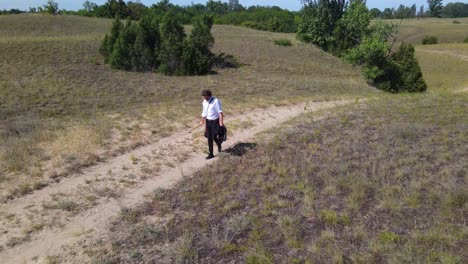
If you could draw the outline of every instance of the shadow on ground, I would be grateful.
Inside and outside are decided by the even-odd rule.
[[[244,143],[240,142],[242,143],[237,143],[231,147],[223,151],[226,153],[235,156],[242,156],[246,154],[249,150],[253,149],[258,145],[255,143]]]

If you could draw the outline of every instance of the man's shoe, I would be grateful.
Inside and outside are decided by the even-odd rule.
[[[213,154],[211,154],[207,156],[206,159],[209,160],[215,157]]]

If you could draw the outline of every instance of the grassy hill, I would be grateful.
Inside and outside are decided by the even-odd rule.
[[[468,99],[466,94],[456,95],[427,94],[416,95],[384,96],[377,100],[340,109],[319,122],[310,115],[296,119],[282,129],[268,132],[276,136],[270,141],[261,143],[256,149],[242,157],[229,157],[185,180],[170,190],[156,190],[148,202],[138,208],[122,210],[121,216],[110,228],[111,232],[100,240],[89,243],[85,252],[97,263],[147,262],[168,263],[446,263],[466,263],[468,259],[465,250],[468,232],[465,220],[468,212],[468,197],[466,192],[468,139],[466,114]]]
[[[320,121],[312,113],[293,120],[280,129],[269,131],[255,149],[241,157],[224,157],[214,165],[181,182],[171,190],[158,189],[141,207],[123,209],[120,217],[111,226],[108,234],[95,241],[88,242],[84,252],[96,263],[146,262],[169,263],[447,263],[467,263],[468,257],[465,251],[468,232],[465,219],[468,212],[467,180],[468,124],[467,112],[468,94],[456,91],[468,86],[468,62],[456,56],[467,52],[464,44],[417,46],[417,55],[429,87],[428,93],[399,95],[377,94],[372,100],[340,108],[330,113],[324,113]],[[432,32],[432,24],[419,25],[427,32]]]
[[[36,157],[31,165],[7,168],[26,171],[41,168],[55,157],[61,157],[63,165],[98,153],[112,142],[146,142],[157,139],[175,127],[198,117],[201,89],[210,88],[222,99],[229,114],[273,104],[288,104],[300,101],[368,97],[373,99],[339,108],[322,116],[304,115],[266,134],[255,149],[240,157],[227,156],[190,178],[186,178],[171,190],[156,189],[146,203],[137,208],[126,208],[111,226],[108,233],[95,241],[87,241],[84,248],[73,248],[79,253],[83,252],[95,263],[364,263],[467,263],[468,257],[465,251],[468,234],[465,218],[468,213],[467,179],[468,127],[467,111],[468,95],[457,91],[468,85],[466,77],[468,62],[453,56],[454,51],[465,54],[465,46],[438,45],[429,47],[417,47],[418,57],[429,87],[428,93],[393,95],[379,93],[365,84],[357,70],[310,46],[298,43],[293,34],[275,34],[228,26],[216,26],[213,30],[216,41],[215,51],[235,55],[244,66],[237,70],[218,70],[217,74],[199,77],[167,77],[152,73],[132,73],[113,71],[103,64],[96,50],[104,31],[70,37],[54,33],[46,38],[29,36],[16,38],[12,32],[0,35],[0,55],[6,59],[1,63],[0,98],[3,130],[1,143],[2,163],[10,166],[21,159],[21,154],[10,160],[11,155],[27,148],[24,157]],[[5,177],[0,184],[5,191],[27,180],[42,180],[46,175],[30,173],[22,177]],[[282,47],[272,44],[277,37],[293,40],[293,47]],[[50,256],[53,261],[73,262],[73,255]],[[95,27],[109,28],[109,20],[92,20]],[[81,148],[68,148],[86,142],[93,151],[82,152]],[[7,26],[13,17],[0,17],[0,28]],[[431,32],[437,25],[419,25],[423,32]],[[19,136],[9,132],[14,125],[23,129]],[[40,28],[50,17],[33,22]],[[31,26],[26,16],[19,22]],[[79,19],[64,16],[52,19]],[[86,21],[80,26],[89,27]],[[420,31],[415,30],[405,38]]]
[[[358,70],[315,48],[296,42],[294,34],[276,34],[229,26],[214,26],[213,31],[216,43],[213,51],[234,55],[244,66],[236,70],[218,70],[212,75],[193,77],[169,77],[154,73],[136,73],[111,70],[98,53],[99,46],[112,21],[105,19],[86,18],[73,16],[16,15],[0,17],[0,118],[0,180],[0,197],[13,197],[27,193],[46,184],[49,177],[59,178],[81,167],[121,151],[153,141],[180,127],[188,127],[199,118],[201,96],[199,91],[209,88],[222,100],[228,115],[275,104],[288,104],[309,100],[329,100],[369,96],[377,92],[363,81]],[[278,38],[292,39],[293,47],[276,46],[273,41]]]
[[[435,18],[426,18],[422,19],[391,20],[386,21],[399,24],[401,21],[399,33],[400,40],[418,45],[421,44],[423,38],[427,36],[434,36],[438,37],[440,43],[462,43],[467,36],[468,38],[468,18],[439,19]]]

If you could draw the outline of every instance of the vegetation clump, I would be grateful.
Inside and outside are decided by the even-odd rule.
[[[214,43],[214,39],[211,33],[211,29],[213,22],[213,18],[208,16],[204,16],[194,21],[193,28],[190,35],[186,36],[182,25],[177,21],[177,17],[170,11],[163,18],[160,23],[156,17],[146,16],[136,23],[129,21],[125,25],[117,18],[114,22],[110,34],[106,35],[101,45],[100,52],[104,57],[105,63],[109,63],[112,68],[130,71],[158,71],[166,75],[201,75],[208,74],[216,61],[215,56],[211,51]]]
[[[391,45],[389,45],[387,40],[391,35],[394,30],[395,26],[382,23],[378,23],[373,29],[373,33],[369,36],[365,37],[360,45],[348,51],[343,58],[354,65],[362,66],[364,77],[372,84],[382,90],[395,93],[398,92],[426,92],[427,86],[422,76],[422,72],[414,54],[414,47],[410,44],[401,44],[397,51],[393,53]]]
[[[290,40],[286,39],[276,39],[275,41],[274,39],[274,44],[281,46],[292,46],[292,42]]]
[[[438,44],[438,38],[435,36],[427,36],[422,39],[422,43],[423,45],[427,45]]]
[[[388,44],[391,38],[395,41],[396,26],[380,22],[371,27],[370,22],[372,15],[366,6],[366,2],[362,0],[356,0],[349,3],[345,0],[306,0],[302,12],[303,20],[299,27],[298,36],[301,40],[311,43],[335,55],[340,56],[354,65],[362,66],[364,77],[372,84],[382,90],[390,92],[424,92],[426,88],[419,65],[414,54],[414,48],[409,44],[402,44],[396,53],[392,48],[393,44]]]
[[[467,36],[464,40],[464,43],[468,43],[468,38]]]
[[[136,2],[130,1],[126,3],[122,0],[107,0],[106,4],[100,5],[87,1],[83,4],[83,8],[75,13],[84,16],[114,18],[118,17],[123,18],[129,18],[133,20],[138,20],[144,16],[149,15],[162,17],[167,11],[172,11],[177,20],[184,24],[189,24],[195,19],[204,15],[212,16],[215,24],[226,24],[243,26],[260,30],[276,32],[297,32],[297,13],[274,6],[270,7],[257,6],[245,7],[240,4],[238,0],[222,1],[209,0],[206,4],[195,4],[187,6],[181,6],[170,3],[168,0],[162,0],[150,6],[146,6],[140,2]]]

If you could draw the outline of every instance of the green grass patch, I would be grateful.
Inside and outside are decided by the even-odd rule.
[[[283,46],[292,46],[292,42],[288,39],[278,39],[274,40],[274,42],[276,45]]]
[[[423,45],[427,45],[438,44],[438,38],[435,36],[427,36],[422,39],[422,43]]]
[[[468,61],[466,61],[462,58],[456,56],[452,53],[468,54],[468,50],[458,45],[452,45],[448,46],[442,47],[440,49],[443,53],[435,52],[425,49],[430,47],[429,46],[421,47],[416,49],[416,55],[421,67],[423,74],[423,76],[428,85],[428,92],[447,91],[455,91],[468,86],[468,77],[466,73],[468,70]],[[439,45],[434,45],[429,48],[437,50]],[[445,53],[443,52],[449,51],[449,53]]]

